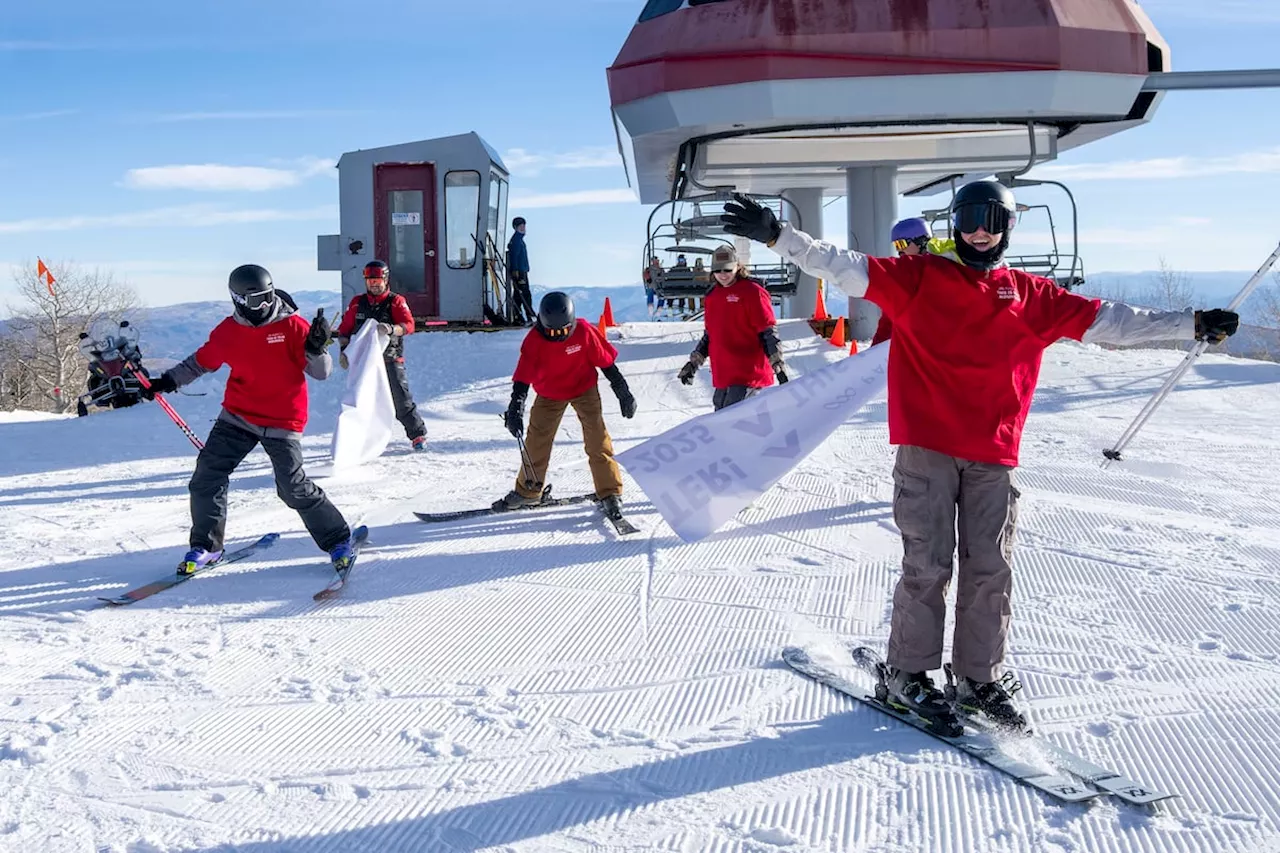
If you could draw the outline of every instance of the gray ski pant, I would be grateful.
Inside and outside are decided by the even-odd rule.
[[[904,552],[901,577],[895,590],[887,663],[911,673],[941,668],[947,591],[952,575],[958,535],[959,573],[951,664],[956,674],[984,683],[998,679],[1005,654],[1011,615],[1012,570],[1011,566],[1019,493],[1014,484],[1012,467],[968,461],[919,447],[900,445],[894,470],[894,517],[902,536]]]

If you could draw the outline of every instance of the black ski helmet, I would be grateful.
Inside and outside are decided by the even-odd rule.
[[[385,261],[375,259],[366,264],[363,271],[363,275],[365,279],[374,278],[389,278],[389,267]]]
[[[951,206],[952,237],[955,242],[957,254],[966,265],[979,270],[990,270],[1000,265],[1009,244],[1011,233],[1016,223],[1017,206],[1012,191],[995,180],[980,180],[964,185],[956,193]],[[990,234],[1001,234],[1001,240],[995,247],[982,251],[976,250],[963,239],[962,233],[973,233],[980,227]]]
[[[576,324],[576,317],[573,301],[568,294],[558,291],[553,291],[544,295],[540,302],[537,317],[537,328],[544,338],[554,341],[567,339],[574,331]]]
[[[254,325],[261,325],[270,317],[274,310],[276,302],[276,294],[271,275],[265,268],[254,264],[247,264],[235,268],[229,276],[228,285],[236,313]]]

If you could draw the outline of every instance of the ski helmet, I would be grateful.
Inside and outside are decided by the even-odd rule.
[[[265,268],[255,264],[247,264],[235,268],[229,276],[228,285],[236,313],[253,325],[261,325],[273,314],[276,304],[276,294],[271,275]]]
[[[906,240],[929,239],[931,235],[928,225],[923,218],[908,218],[898,222],[892,227],[891,237],[892,241]]]
[[[389,267],[385,261],[375,259],[366,264],[363,271],[364,279],[379,278],[385,279],[389,277]]]
[[[1012,192],[997,181],[983,180],[970,183],[958,190],[953,200],[951,210],[952,236],[955,242],[957,254],[965,265],[981,270],[991,270],[1000,264],[1007,249],[1012,229],[1016,223],[1016,203]],[[1001,235],[1000,243],[984,251],[979,251],[968,244],[961,235],[975,233],[980,228],[992,235]]]
[[[553,291],[543,296],[540,302],[537,317],[537,329],[544,338],[554,341],[566,339],[572,334],[576,326],[576,318],[573,301],[565,292]]]

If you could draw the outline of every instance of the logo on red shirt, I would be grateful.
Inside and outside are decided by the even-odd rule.
[[[997,290],[997,295],[1000,300],[1014,300],[1018,299],[1016,287],[1009,285],[1000,285]]]
[[[282,333],[271,333],[267,335],[266,342],[269,344],[275,344],[284,343],[286,340],[286,336]]]
[[[571,355],[576,353],[582,350],[582,346],[579,344],[576,344],[565,347],[565,355]]]

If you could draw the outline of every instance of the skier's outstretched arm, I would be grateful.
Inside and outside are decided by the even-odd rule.
[[[326,380],[332,372],[333,362],[328,350],[331,334],[331,329],[322,307],[311,323],[304,343],[305,357],[304,372],[317,380]]]
[[[779,223],[772,210],[741,194],[735,194],[734,200],[725,204],[721,220],[727,232],[764,243],[780,255],[798,265],[805,273],[822,279],[851,297],[864,297],[869,283],[867,256],[854,250],[842,250],[826,242],[817,240],[785,223]]]
[[[1201,311],[1188,308],[1182,311],[1161,311],[1136,307],[1121,303],[1102,300],[1095,319],[1081,339],[1084,343],[1105,343],[1127,345],[1156,341],[1181,340],[1206,340],[1217,344],[1237,331],[1239,322],[1238,313],[1216,309]]]

